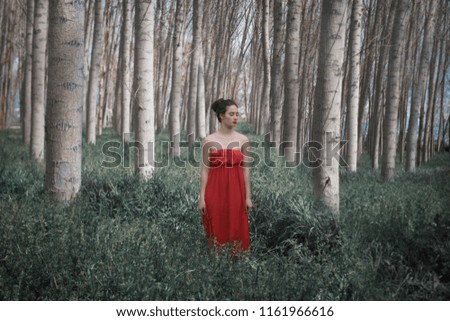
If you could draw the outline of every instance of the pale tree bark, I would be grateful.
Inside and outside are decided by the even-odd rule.
[[[8,113],[8,102],[7,104],[9,76],[5,76],[9,74],[10,64],[6,62],[10,59],[10,46],[7,45],[7,40],[9,36],[10,23],[11,15],[7,15],[6,12],[11,13],[10,10],[11,3],[4,1],[0,15],[0,24],[1,28],[0,39],[0,75],[3,75],[0,79],[0,129],[6,125],[6,116]]]
[[[182,96],[181,89],[181,78],[183,54],[182,49],[182,36],[184,10],[185,6],[184,0],[177,0],[176,13],[175,28],[173,36],[173,52],[172,81],[170,101],[170,121],[169,123],[170,139],[172,143],[171,155],[176,158],[180,157],[180,109]]]
[[[347,107],[347,126],[346,126],[348,142],[346,160],[348,166],[347,170],[351,172],[356,172],[357,168],[358,148],[358,113],[360,89],[360,67],[361,45],[361,38],[362,0],[353,0],[353,5],[352,7],[349,46],[348,52],[350,61],[349,62],[349,86],[348,91],[349,103]]]
[[[419,116],[419,110],[425,95],[427,78],[430,59],[430,52],[432,39],[431,34],[435,18],[435,9],[437,6],[437,0],[431,0],[429,3],[429,10],[427,10],[427,14],[425,24],[419,66],[417,84],[414,89],[411,101],[411,109],[406,141],[406,171],[411,172],[415,172],[417,159],[417,132]]]
[[[273,47],[271,77],[270,86],[271,118],[271,141],[275,142],[277,149],[281,141],[281,128],[282,106],[282,82],[283,76],[282,71],[284,36],[284,4],[282,0],[274,0],[274,26]]]
[[[280,147],[280,153],[285,156],[286,161],[289,165],[295,162],[295,153],[297,138],[298,112],[299,78],[299,70],[298,66],[300,50],[300,26],[301,8],[302,0],[289,0],[286,25],[286,40],[284,78],[284,105],[282,113],[283,125],[283,138]]]
[[[400,163],[404,164],[405,146],[405,135],[407,126],[408,110],[409,101],[408,103],[409,92],[411,87],[412,79],[414,78],[413,67],[415,63],[415,52],[413,44],[414,42],[413,32],[417,23],[416,15],[415,11],[416,11],[417,4],[413,3],[410,10],[408,26],[408,35],[404,51],[405,56],[403,60],[402,83],[400,104],[399,117],[399,139],[398,146]]]
[[[237,66],[235,72],[234,78],[230,87],[230,97],[238,97],[238,88],[241,82],[240,79],[242,68],[247,51],[251,45],[251,41],[247,41],[247,38],[252,35],[248,33],[252,23],[252,15],[253,11],[248,7],[253,3],[248,2],[247,6],[242,9],[244,11],[242,19],[245,19],[245,24],[239,37],[241,38],[239,54],[237,57]]]
[[[154,38],[154,6],[155,0],[136,0],[135,27],[135,68],[134,87],[136,92],[134,105],[135,111],[134,115],[136,128],[135,127],[137,149],[135,158],[136,162],[136,172],[140,178],[147,179],[151,177],[154,170],[154,153],[155,137],[154,114]]]
[[[104,60],[102,68],[104,83],[102,94],[103,99],[100,107],[102,111],[99,115],[98,123],[99,121],[99,135],[102,135],[102,128],[111,127],[113,123],[113,118],[115,102],[117,99],[121,99],[121,95],[115,92],[115,84],[117,80],[115,76],[119,67],[118,59],[120,46],[120,35],[121,37],[120,28],[121,20],[118,7],[114,5],[108,0],[107,4],[107,8],[109,8],[108,13],[110,23],[106,25],[106,29],[105,38],[106,40]]]
[[[88,90],[85,89],[89,87],[89,81],[90,79],[89,74],[91,59],[92,55],[90,53],[92,41],[94,30],[94,26],[95,4],[96,0],[86,0],[85,11],[85,38],[84,51],[85,49],[84,57],[85,61],[84,66],[84,81],[85,85],[84,96],[85,106],[83,109],[83,129],[85,133],[87,129],[87,110],[86,106],[88,105]]]
[[[374,84],[372,120],[369,125],[369,134],[372,139],[370,146],[370,152],[373,169],[378,169],[379,167],[380,141],[384,100],[384,95],[383,95],[385,83],[384,81],[385,77],[385,61],[388,55],[388,48],[391,26],[394,20],[394,13],[388,13],[391,11],[395,11],[395,2],[390,5],[379,2],[377,6],[377,15],[383,15],[380,35],[381,38],[379,42],[378,56],[376,72]],[[375,22],[377,19],[376,15]]]
[[[88,97],[87,106],[87,121],[86,138],[88,144],[96,144],[96,134],[97,112],[97,106],[99,99],[99,91],[100,65],[102,56],[103,46],[103,9],[102,0],[95,0],[95,22],[93,38],[93,42],[91,63],[89,73]]]
[[[313,130],[313,141],[319,143],[318,148],[312,149],[315,162],[312,174],[313,194],[322,200],[327,207],[336,215],[339,211],[339,163],[338,158],[340,142],[340,115],[342,88],[343,68],[346,32],[345,28],[347,12],[347,1],[324,0],[322,5],[319,54],[317,78],[314,101]]]
[[[269,132],[270,116],[270,70],[271,72],[270,63],[270,45],[269,41],[270,37],[269,33],[270,33],[269,25],[270,17],[270,0],[262,0],[262,34],[263,56],[263,86],[260,109],[261,107],[260,128],[260,134],[264,135]]]
[[[205,99],[206,99],[205,94],[205,82],[204,65],[204,61],[202,51],[200,47],[200,56],[198,68],[198,74],[197,81],[198,79],[197,92],[197,106],[196,113],[197,131],[197,135],[199,138],[201,140],[206,137],[206,115],[205,110],[206,106]],[[201,46],[201,39],[199,46]]]
[[[112,0],[106,0],[105,5],[105,14],[104,31],[103,54],[101,58],[99,93],[97,119],[97,128],[99,136],[103,135],[103,130],[106,124],[106,118],[108,117],[110,108],[108,108],[110,97],[107,92],[110,92],[111,75],[114,74],[117,67],[116,59],[111,59],[117,47],[112,45],[113,43],[117,43],[116,39],[114,39],[115,30],[117,29],[119,15],[117,13],[117,6],[113,5]]]
[[[16,125],[16,111],[15,104],[18,97],[20,100],[20,112],[19,116],[21,121],[23,121],[23,114],[24,98],[23,87],[19,83],[23,83],[25,63],[24,59],[25,55],[25,40],[20,36],[25,35],[26,29],[26,21],[23,17],[24,13],[26,14],[25,4],[23,2],[11,1],[7,1],[2,6],[0,10],[5,10],[0,12],[0,105],[0,128],[5,127],[7,128],[12,125]],[[21,89],[18,91],[19,85]]]
[[[399,104],[400,104],[402,76],[401,72],[403,49],[403,39],[405,38],[406,22],[406,17],[408,9],[408,0],[402,0],[397,3],[390,45],[387,85],[385,119],[383,125],[383,149],[381,174],[382,180],[386,182],[394,180],[395,170],[395,162],[397,143],[397,124]]]
[[[36,0],[35,4],[34,25],[33,50],[32,75],[32,119],[30,149],[32,158],[42,163],[44,159],[45,121],[45,104],[46,82],[46,50],[47,42],[48,20],[48,0]]]
[[[132,33],[132,22],[131,18],[133,2],[135,0],[123,0],[123,23],[122,44],[121,59],[122,57],[121,66],[121,75],[122,77],[121,82],[122,86],[121,91],[122,95],[121,104],[122,109],[121,114],[121,135],[124,141],[129,141],[130,125],[130,112],[131,92],[132,88],[130,66],[130,48]]]
[[[27,12],[26,47],[26,61],[25,78],[24,85],[25,85],[24,92],[24,108],[23,131],[23,141],[26,145],[30,145],[31,133],[32,102],[31,96],[32,98],[32,73],[33,33],[34,9],[34,0],[27,0]]]
[[[173,41],[172,36],[172,30],[167,27],[174,25],[174,14],[176,6],[176,1],[170,1],[170,8],[166,8],[164,1],[160,1],[158,6],[159,18],[159,25],[157,34],[159,38],[159,51],[156,57],[157,61],[157,68],[156,80],[157,84],[156,99],[156,132],[158,133],[166,126],[167,120],[167,107],[169,84],[170,74],[172,65],[171,62],[173,56],[172,53],[172,45]]]
[[[46,124],[46,165],[45,188],[50,197],[58,201],[65,201],[74,198],[80,189],[81,179],[82,133],[82,113],[84,98],[83,92],[84,84],[83,68],[84,58],[84,1],[76,1],[69,3],[57,0],[51,0],[49,10],[49,47],[48,88]]]
[[[437,138],[437,147],[436,151],[439,153],[441,150],[442,144],[444,140],[442,135],[445,122],[444,113],[445,89],[445,85],[447,72],[449,65],[449,61],[450,55],[445,53],[449,52],[448,51],[449,45],[445,40],[445,36],[443,36],[441,42],[441,55],[446,57],[443,59],[441,59],[441,63],[442,63],[440,68],[442,76],[440,83],[440,103],[439,124]],[[443,21],[447,21],[447,15]]]
[[[193,5],[193,51],[191,57],[189,87],[189,93],[187,111],[187,132],[189,153],[193,153],[196,130],[196,120],[198,116],[197,114],[202,114],[197,111],[199,107],[197,102],[198,90],[199,62],[200,64],[202,45],[201,47],[202,24],[202,15],[198,13],[203,11],[203,0],[194,0]]]
[[[300,39],[299,70],[300,80],[298,102],[298,114],[296,148],[297,152],[296,159],[297,162],[301,163],[303,159],[303,151],[305,132],[305,123],[307,94],[309,78],[308,77],[308,73],[310,70],[309,66],[311,62],[308,57],[311,51],[316,51],[310,47],[311,33],[314,28],[309,20],[314,10],[314,2],[304,1],[303,5],[301,18]]]
[[[437,81],[437,77],[438,71],[436,70],[437,60],[437,55],[438,41],[434,41],[433,46],[429,69],[428,93],[427,96],[427,108],[425,124],[424,128],[424,132],[423,147],[421,151],[421,163],[425,163],[429,161],[431,153],[430,150],[433,144],[432,124],[434,120],[435,102],[435,88]]]
[[[370,0],[367,10],[367,18],[365,24],[364,39],[364,43],[362,51],[361,74],[360,92],[358,116],[358,161],[363,153],[364,141],[364,126],[366,119],[366,105],[369,101],[370,87],[369,89],[370,80],[373,70],[373,49],[372,41],[368,40],[374,36],[372,31],[377,29],[370,26],[373,18],[374,12],[373,4],[374,0]]]

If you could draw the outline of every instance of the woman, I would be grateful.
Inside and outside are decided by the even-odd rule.
[[[231,244],[233,251],[248,251],[250,244],[248,221],[248,212],[252,206],[250,191],[250,177],[249,168],[245,166],[248,160],[244,149],[248,147],[248,138],[234,130],[239,117],[237,105],[233,100],[219,99],[211,105],[220,123],[220,128],[214,133],[205,138],[202,148],[202,159],[199,210],[202,215],[202,222],[210,245],[215,244],[217,249],[222,245]]]

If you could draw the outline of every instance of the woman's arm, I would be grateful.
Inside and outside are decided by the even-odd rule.
[[[249,141],[247,137],[245,137],[242,147],[242,152],[244,156],[244,160],[243,171],[245,187],[246,199],[245,204],[246,202],[246,209],[248,213],[252,207],[251,195],[250,182],[250,169],[249,154],[249,150],[250,146]]]
[[[202,146],[202,156],[201,167],[200,188],[200,196],[198,210],[199,208],[200,213],[204,215],[206,212],[205,193],[208,176],[209,169],[209,165],[208,148],[206,140],[205,140]]]

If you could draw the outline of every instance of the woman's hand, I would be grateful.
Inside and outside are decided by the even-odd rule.
[[[251,199],[246,199],[246,208],[247,214],[251,209],[253,205],[252,204],[252,203]]]
[[[202,199],[200,199],[198,207],[198,209],[201,215],[205,215],[206,213],[206,204],[204,200]]]

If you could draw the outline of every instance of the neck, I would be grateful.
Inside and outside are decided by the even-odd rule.
[[[223,135],[228,135],[232,134],[234,130],[232,129],[234,128],[224,126],[222,123],[220,127],[217,131],[219,133]]]

